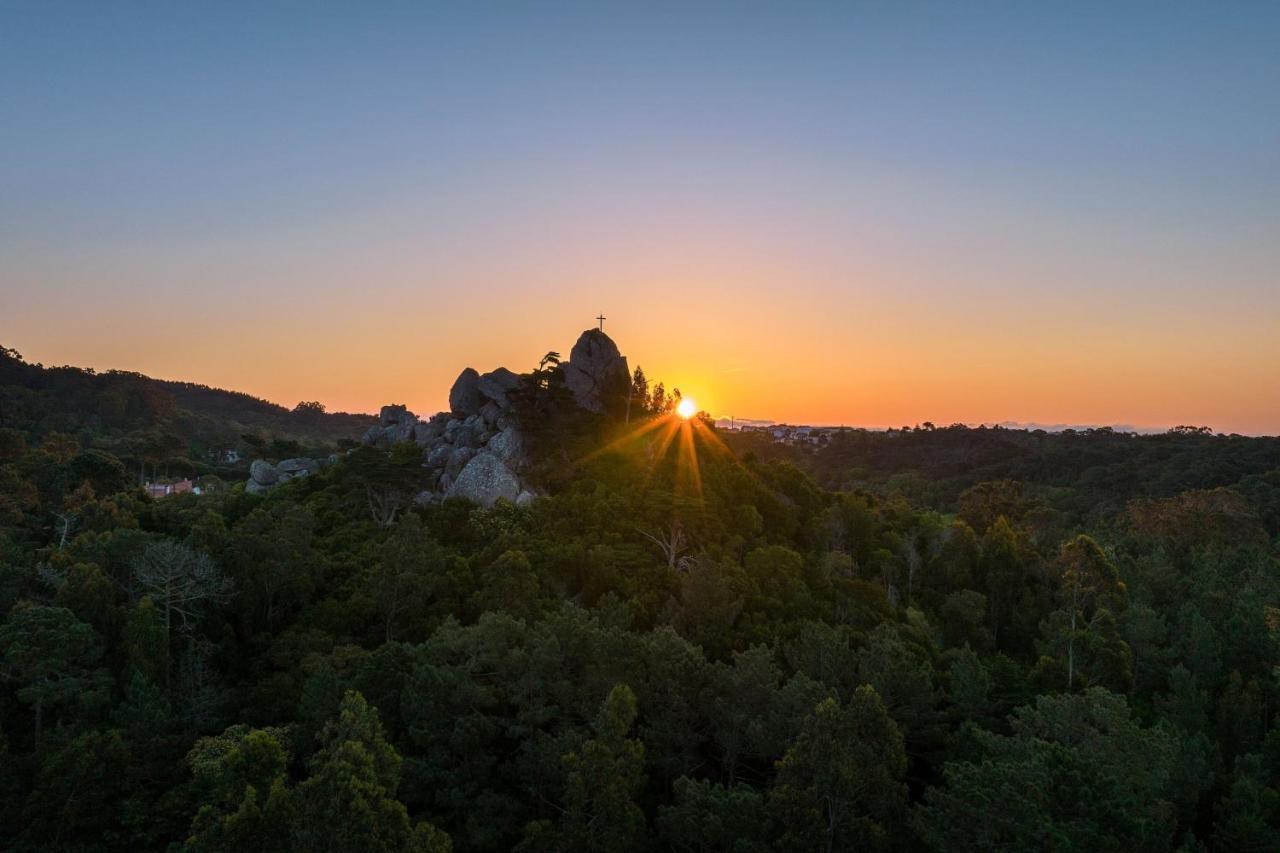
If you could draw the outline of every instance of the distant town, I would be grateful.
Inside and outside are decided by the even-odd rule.
[[[717,422],[717,427],[724,430],[746,434],[768,435],[774,442],[789,445],[811,445],[816,447],[828,444],[832,436],[843,431],[848,431],[850,427],[819,427],[803,425],[767,424],[744,422],[735,422],[730,419]]]
[[[822,447],[829,443],[836,434],[853,431],[883,432],[890,436],[917,431],[929,431],[951,428],[1026,430],[1032,432],[1063,433],[1084,433],[1107,432],[1138,434],[1158,434],[1167,432],[1213,434],[1212,429],[1203,426],[1141,427],[1125,424],[1104,426],[1080,424],[1045,424],[1008,421],[990,424],[953,424],[949,427],[940,427],[927,421],[915,426],[889,427],[821,426],[783,424],[757,420],[736,420],[732,418],[718,418],[715,423],[718,429],[736,433],[766,435],[779,444]]]

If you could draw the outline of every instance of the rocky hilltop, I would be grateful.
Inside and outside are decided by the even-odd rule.
[[[502,498],[523,505],[533,500],[538,491],[535,484],[528,482],[527,424],[521,422],[519,399],[537,381],[533,373],[517,373],[502,366],[484,374],[468,366],[460,373],[449,391],[449,410],[422,419],[403,405],[382,406],[379,422],[362,436],[363,444],[385,448],[400,442],[414,442],[422,448],[423,467],[427,469],[429,487],[416,497],[421,504],[457,497],[488,507]],[[583,332],[571,350],[569,359],[558,365],[565,385],[577,407],[592,413],[605,413],[610,394],[627,387],[630,376],[627,361],[611,338],[598,328]],[[301,460],[287,460],[276,466],[257,460],[247,489],[261,494],[296,473],[282,470]]]

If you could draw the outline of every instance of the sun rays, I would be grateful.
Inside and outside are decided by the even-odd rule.
[[[733,458],[732,452],[715,431],[699,413],[695,402],[686,396],[673,410],[647,419],[582,458],[583,463],[612,452],[642,452],[645,460],[643,482],[646,487],[674,451],[674,484],[675,493],[703,501],[703,463],[699,457],[699,444],[704,458],[709,454]]]

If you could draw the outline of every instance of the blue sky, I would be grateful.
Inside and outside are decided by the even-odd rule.
[[[432,406],[462,363],[528,359],[579,330],[597,310],[613,311],[623,349],[742,416],[891,423],[929,419],[1163,422],[1197,417],[1254,431],[1280,431],[1280,391],[1259,386],[1280,364],[1273,333],[1280,313],[1280,4],[532,4],[1,4],[0,28],[0,340],[38,358],[177,374],[282,398],[314,398],[370,409],[384,396]],[[808,359],[845,357],[834,388],[788,389],[773,356],[778,346]],[[289,314],[275,342],[244,340],[230,357],[224,344],[252,318]],[[376,337],[398,340],[420,370],[375,374]],[[969,398],[954,394],[956,353],[965,353]],[[742,366],[743,378],[713,384],[708,377]],[[1234,397],[1219,387],[1226,370],[1239,377]]]

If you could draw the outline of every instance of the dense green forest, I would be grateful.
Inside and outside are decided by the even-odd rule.
[[[814,452],[718,433],[709,423],[635,405],[629,422],[546,404],[557,388],[528,388],[548,493],[528,505],[412,504],[423,474],[420,447],[350,448],[337,463],[257,497],[240,486],[153,501],[139,490],[133,464],[155,452],[187,458],[239,437],[336,445],[368,424],[125,375],[37,367],[7,356],[0,380],[0,846],[20,850],[818,851],[823,850],[1275,850],[1280,833],[1280,440],[1183,431],[1161,436],[961,429],[849,434]]]
[[[1104,428],[1051,432],[955,425],[943,428],[928,426],[885,431],[843,429],[819,446],[781,444],[760,433],[726,433],[726,440],[741,454],[751,453],[763,459],[785,459],[805,469],[821,487],[831,490],[867,490],[883,495],[901,495],[914,504],[951,512],[964,492],[979,483],[1012,480],[1075,523],[1102,526],[1124,512],[1127,502],[1140,498],[1171,497],[1184,491],[1229,486],[1247,491],[1255,487],[1251,476],[1280,469],[1280,440],[1213,433],[1208,427],[1179,427],[1161,434],[1141,434]]]

